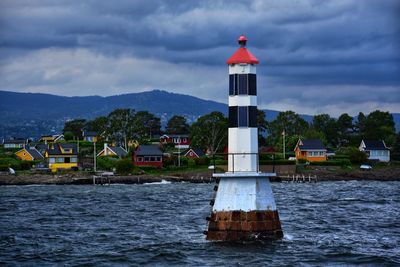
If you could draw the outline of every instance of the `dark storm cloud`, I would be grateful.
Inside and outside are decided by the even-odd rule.
[[[88,61],[99,62],[113,66],[117,64],[127,64],[133,69],[135,59],[149,60],[148,67],[166,62],[170,71],[188,71],[187,77],[195,77],[194,70],[199,77],[191,87],[203,88],[201,97],[212,98],[216,88],[201,83],[201,79],[212,70],[223,73],[225,60],[237,49],[236,38],[242,33],[248,36],[250,49],[262,61],[258,71],[260,75],[260,86],[280,89],[267,91],[269,97],[262,97],[265,106],[279,98],[312,103],[311,96],[306,97],[301,90],[308,90],[318,96],[316,88],[338,88],[339,93],[334,97],[319,96],[318,101],[322,106],[343,102],[349,103],[364,102],[400,103],[400,2],[396,0],[375,0],[364,1],[350,0],[322,1],[257,0],[249,1],[164,1],[160,0],[130,1],[126,0],[116,1],[5,1],[0,2],[0,68],[0,75],[10,75],[0,85],[13,89],[13,80],[17,81],[18,63],[12,60],[13,54],[17,58],[37,58],[36,51],[42,51],[40,55],[56,57],[62,59],[79,55]],[[35,84],[42,80],[43,87],[24,87],[15,81],[15,90],[41,89],[60,80],[59,88],[63,88],[68,77],[50,69],[55,67],[43,62],[41,71],[35,70]],[[115,76],[110,79],[110,86],[133,83],[134,88],[152,88],[150,81],[140,81],[141,77],[129,78]],[[82,65],[69,61],[71,65],[65,73],[71,73]],[[183,89],[191,86],[190,81],[182,82],[181,92],[194,93]],[[225,99],[225,89],[218,88],[218,99]],[[108,73],[113,70],[97,70],[95,65],[92,73]],[[160,72],[158,77],[153,74],[154,80],[169,79]],[[367,96],[360,97],[361,88],[369,92]],[[164,87],[179,86],[172,81]],[[121,58],[133,58],[130,62],[121,61]],[[390,98],[379,91],[395,95]],[[64,50],[80,52],[70,54]],[[79,72],[91,70],[83,67]],[[85,79],[84,84],[91,84]]]

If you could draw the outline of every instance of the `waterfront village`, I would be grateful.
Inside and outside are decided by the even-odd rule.
[[[201,117],[190,126],[183,116],[173,116],[168,122],[164,131],[161,131],[160,119],[145,111],[136,112],[130,109],[117,109],[105,117],[99,117],[91,121],[79,119],[66,122],[62,133],[43,135],[38,139],[13,137],[3,140],[0,152],[0,172],[6,173],[11,170],[17,174],[30,173],[49,173],[53,174],[106,172],[117,175],[176,172],[213,170],[222,172],[227,170],[228,159],[227,132],[229,123],[222,113],[214,112]],[[317,168],[328,167],[332,170],[359,171],[360,167],[367,169],[398,165],[399,134],[388,135],[387,119],[394,126],[393,120],[387,112],[376,111],[367,116],[360,113],[358,120],[363,122],[353,123],[353,119],[345,113],[337,120],[326,114],[316,115],[310,124],[292,111],[281,112],[273,122],[266,122],[264,113],[259,110],[259,155],[260,171],[273,171],[281,175],[292,175]],[[387,134],[377,139],[364,138],[372,135],[379,136],[383,133]],[[391,141],[389,147],[384,139]],[[285,128],[281,128],[282,123],[287,124]]]

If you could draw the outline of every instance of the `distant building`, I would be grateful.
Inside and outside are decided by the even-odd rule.
[[[389,162],[390,160],[390,151],[383,140],[362,140],[360,146],[359,145],[359,150],[364,152],[368,155],[368,159],[371,160],[377,160],[383,162]]]
[[[326,153],[327,151],[326,147],[324,146],[322,141],[318,139],[305,139],[303,140],[299,139],[294,150],[296,156],[296,160],[301,160],[299,159],[306,160],[311,162],[320,161],[326,161],[327,159]]]
[[[22,160],[29,161],[44,160],[44,156],[34,147],[32,147],[26,146],[26,147],[16,152],[16,156]]]
[[[140,145],[135,151],[133,157],[133,159],[134,165],[139,166],[149,166],[153,167],[162,168],[163,164],[163,153],[158,145]]]
[[[55,135],[47,135],[41,136],[40,140],[38,141],[43,142],[46,144],[51,143],[55,143],[60,141],[64,141],[65,139],[64,140],[64,135],[62,134],[59,134]]]
[[[106,144],[105,142],[103,150],[100,151],[97,155],[98,157],[107,156],[115,156],[119,158],[121,158],[125,157],[128,153],[125,149],[119,146],[108,146],[107,142]]]
[[[27,139],[17,138],[13,138],[6,140],[4,138],[3,143],[3,147],[6,149],[10,149],[21,148],[25,147],[28,143]]]
[[[205,156],[205,153],[200,149],[195,149],[191,148],[189,149],[185,151],[184,151],[183,155],[184,157],[193,158],[197,158]]]
[[[76,144],[64,143],[63,144],[57,143],[53,143],[55,144],[50,144],[48,148],[45,152],[45,157],[49,167],[52,172],[63,169],[72,169],[78,167],[78,155],[77,148]]]
[[[165,134],[160,137],[160,143],[165,144],[174,144],[175,146],[175,148],[180,148],[182,149],[189,148],[190,144],[189,135],[187,134],[175,135],[171,135]]]
[[[91,131],[82,131],[83,140],[85,141],[92,142],[97,142],[98,140],[98,136],[97,132]]]

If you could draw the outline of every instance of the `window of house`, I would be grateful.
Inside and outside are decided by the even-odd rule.
[[[77,157],[71,157],[70,160],[72,163],[76,163],[77,161]]]
[[[57,159],[57,163],[63,163],[64,162],[64,158],[60,157],[58,158]]]
[[[64,162],[66,163],[70,163],[70,157],[65,157]]]
[[[144,158],[144,162],[149,162],[150,161],[150,157],[145,156]]]
[[[26,154],[27,153],[23,152],[23,156],[26,156]]]
[[[159,162],[163,161],[162,160],[161,157],[156,157],[156,161]]]
[[[312,152],[309,151],[308,154],[309,158],[310,157],[312,156]]]
[[[49,158],[49,163],[55,163],[56,161],[54,157],[50,157],[52,158]]]
[[[137,157],[137,161],[139,162],[143,162],[143,157]]]

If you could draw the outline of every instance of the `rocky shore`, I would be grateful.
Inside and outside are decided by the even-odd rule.
[[[391,181],[400,181],[400,167],[381,168],[368,171],[355,170],[349,171],[334,167],[316,167],[296,174],[278,174],[278,177],[271,178],[271,182],[290,181],[290,177],[296,176],[301,177],[312,177],[319,181],[355,180],[368,180]],[[189,172],[170,175],[151,175],[145,174],[141,175],[115,176],[96,176],[95,184],[121,183],[122,184],[140,184],[166,181],[173,182],[210,183],[215,181],[210,172]],[[93,175],[78,173],[71,173],[62,175],[30,174],[8,175],[4,174],[0,175],[0,185],[27,185],[52,184],[56,185],[77,184],[93,184]]]

